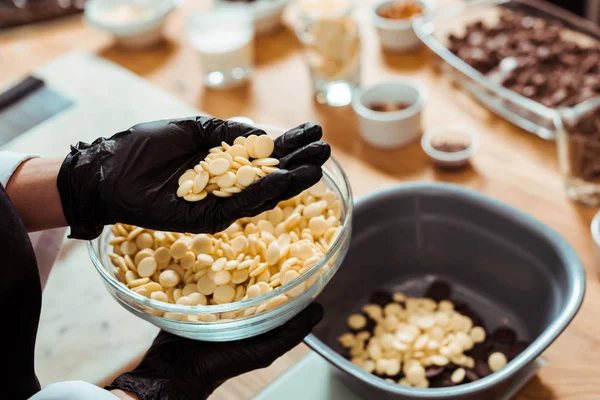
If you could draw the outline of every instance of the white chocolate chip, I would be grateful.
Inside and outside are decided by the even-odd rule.
[[[480,326],[476,326],[471,329],[470,334],[472,340],[476,343],[480,343],[484,342],[486,338],[486,334],[485,330],[481,327]]]
[[[254,151],[254,146],[255,142],[258,137],[257,135],[249,135],[246,139],[244,143],[244,146],[246,150],[249,157],[255,158],[256,156],[255,152]]]
[[[231,163],[227,160],[222,158],[214,160],[212,163],[209,164],[209,171],[212,176],[216,176],[221,175],[228,171],[230,167]]]
[[[234,186],[237,180],[236,174],[232,172],[227,172],[222,175],[218,176],[217,179],[216,183],[222,188],[226,188]]]
[[[187,180],[182,183],[179,187],[177,191],[177,196],[179,197],[183,197],[187,194],[190,193],[193,187],[194,182],[191,180]]]
[[[147,257],[149,258],[145,258],[139,263],[138,268],[138,275],[141,277],[150,277],[156,270],[158,265],[155,259],[153,258]]]
[[[178,185],[181,186],[183,182],[190,180],[194,180],[194,179],[196,175],[196,171],[192,169],[188,169],[182,174],[178,181]]]
[[[252,165],[256,167],[269,166],[275,166],[279,164],[279,160],[275,158],[269,158],[260,158],[253,161],[252,160]]]
[[[273,140],[267,135],[258,136],[253,144],[253,157],[258,158],[267,158],[273,153],[274,149],[274,144]]]
[[[235,162],[236,157],[247,159],[249,158],[248,152],[242,144],[235,144],[225,151],[232,156]]]
[[[492,372],[496,372],[503,368],[507,364],[507,360],[505,355],[503,353],[499,352],[495,352],[491,354],[490,355],[488,359],[488,365],[489,367]]]
[[[235,289],[228,285],[224,285],[220,286],[217,286],[214,291],[213,298],[218,304],[222,304],[231,303],[235,297]]]
[[[348,325],[351,329],[355,330],[359,330],[364,328],[366,325],[367,321],[365,317],[361,314],[352,314],[348,319]]]

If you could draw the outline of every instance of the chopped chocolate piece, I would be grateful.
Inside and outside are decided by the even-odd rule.
[[[466,369],[465,372],[465,378],[468,382],[472,382],[477,380],[481,378],[480,377],[474,370],[470,369]]]
[[[491,374],[492,372],[489,367],[488,363],[486,358],[486,360],[476,360],[475,363],[475,367],[474,369],[476,374],[481,377],[485,377]]]
[[[437,302],[449,299],[452,293],[450,285],[448,283],[441,281],[434,281],[429,287],[426,292],[425,297],[431,298]]]
[[[505,355],[507,356],[508,361],[510,361],[515,358],[527,348],[530,344],[529,342],[523,341],[517,341],[516,343],[512,345]]]
[[[491,339],[495,342],[499,344],[511,346],[515,344],[517,337],[516,333],[513,329],[509,327],[504,326],[496,329],[491,335]]]
[[[425,376],[429,379],[433,378],[443,373],[446,367],[442,366],[430,366],[426,368]]]
[[[509,10],[504,10],[496,24],[488,27],[481,20],[467,25],[464,36],[453,35],[449,37],[449,49],[455,54],[481,73],[500,78],[504,86],[528,98],[535,100],[548,107],[555,108],[574,105],[593,97],[600,91],[600,44],[596,43],[585,46],[569,40],[565,34],[566,28],[555,22]],[[509,57],[516,59],[519,67],[511,71],[502,71],[499,67],[503,59]]]
[[[393,298],[391,294],[389,292],[385,291],[375,291],[370,297],[369,301],[370,303],[379,305],[382,307],[389,303],[393,302]]]

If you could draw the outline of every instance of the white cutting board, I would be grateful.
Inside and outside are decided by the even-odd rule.
[[[36,348],[36,371],[43,386],[56,381],[78,379],[96,383],[145,351],[158,331],[154,326],[128,313],[110,297],[91,262],[84,242],[66,240],[51,274],[43,295],[43,304]],[[74,105],[10,142],[1,149],[37,153],[44,156],[64,157],[69,150],[69,145],[82,141],[90,142],[101,136],[107,137],[140,122],[201,114],[206,115],[190,105],[186,104],[137,76],[107,61],[87,53],[70,53],[40,68],[35,74],[43,79],[50,88],[73,100]]]

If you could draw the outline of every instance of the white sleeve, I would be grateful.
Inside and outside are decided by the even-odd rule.
[[[5,188],[13,172],[18,168],[20,164],[29,159],[39,157],[38,155],[32,154],[19,153],[6,151],[0,151],[0,182]]]
[[[64,381],[66,382],[61,382],[50,384],[30,398],[30,400],[116,400],[120,399],[108,391],[92,384],[81,381]]]

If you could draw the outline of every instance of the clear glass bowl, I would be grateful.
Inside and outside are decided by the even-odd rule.
[[[554,121],[556,110],[521,95],[505,87],[479,72],[451,52],[447,47],[449,33],[463,33],[466,25],[479,20],[493,21],[498,18],[502,9],[506,9],[556,22],[577,34],[577,40],[600,40],[600,28],[595,24],[548,3],[534,0],[481,0],[477,1],[461,1],[435,11],[415,20],[414,27],[416,34],[436,56],[437,65],[442,73],[461,86],[493,112],[520,127],[545,139],[554,139],[555,135]]]
[[[203,306],[186,306],[161,302],[140,295],[127,288],[114,277],[112,264],[108,255],[112,251],[109,242],[113,237],[110,227],[106,227],[98,238],[88,243],[89,254],[109,293],[126,309],[135,315],[173,334],[197,340],[212,341],[230,341],[256,336],[283,324],[296,315],[313,301],[337,271],[348,250],[351,233],[351,223],[353,200],[349,182],[339,163],[331,157],[323,166],[324,180],[328,188],[336,193],[342,203],[341,231],[323,258],[297,279],[258,297],[228,304]],[[244,317],[246,310],[257,307],[280,295],[286,295],[290,299],[278,307]],[[277,136],[284,132],[279,128],[261,126],[271,136]],[[298,295],[300,285],[304,290]],[[200,317],[201,321],[189,321]]]

